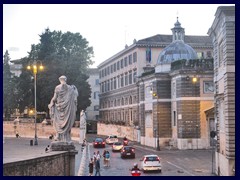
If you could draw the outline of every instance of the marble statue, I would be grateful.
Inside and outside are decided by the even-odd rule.
[[[80,114],[80,138],[79,143],[83,143],[83,142],[86,137],[86,115],[83,109]]]
[[[76,87],[74,85],[70,85],[66,84],[67,79],[66,76],[62,76],[60,77],[59,78],[60,83],[59,85],[55,87],[54,95],[49,105],[48,104],[49,112],[50,116],[53,121],[53,125],[56,131],[56,140],[62,142],[71,142],[71,129],[74,123],[76,118],[77,104],[78,91]]]

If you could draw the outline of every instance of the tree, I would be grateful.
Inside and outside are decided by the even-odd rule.
[[[3,108],[5,119],[9,119],[14,109],[18,106],[17,100],[16,96],[17,97],[18,92],[16,87],[17,77],[16,77],[11,73],[10,68],[10,57],[8,52],[6,49],[3,60]]]
[[[80,115],[80,110],[85,109],[89,106],[91,102],[90,100],[91,90],[89,85],[87,82],[88,77],[86,74],[87,68],[94,62],[90,61],[93,56],[93,48],[88,46],[88,41],[79,34],[81,33],[73,33],[69,32],[63,33],[60,31],[51,31],[47,28],[44,33],[40,34],[40,43],[36,45],[32,45],[31,50],[25,62],[25,67],[32,60],[40,60],[44,66],[43,72],[38,71],[37,76],[37,111],[43,111],[48,112],[48,105],[54,93],[55,86],[59,84],[59,80],[58,79],[61,75],[65,75],[67,78],[67,83],[75,85],[79,91],[77,115]],[[24,68],[21,78],[28,79],[28,81],[21,84],[22,92],[33,92],[33,89],[28,91],[22,89],[27,86],[22,84],[26,83],[30,83],[31,78],[26,78],[32,76]],[[22,107],[32,103],[29,99],[26,101],[22,101]],[[33,87],[28,84],[28,88]]]

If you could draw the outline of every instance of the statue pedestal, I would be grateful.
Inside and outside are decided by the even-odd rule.
[[[72,141],[68,142],[53,141],[50,146],[52,151],[75,151],[75,147],[73,142]]]
[[[74,143],[72,141],[68,142],[66,142],[54,141],[53,143],[52,141],[50,146],[52,151],[68,151],[69,161],[68,163],[69,167],[69,175],[71,176],[75,176],[75,156],[78,152],[75,148]]]
[[[84,139],[86,139],[86,128],[81,128],[80,126],[80,136],[79,143],[82,144]]]

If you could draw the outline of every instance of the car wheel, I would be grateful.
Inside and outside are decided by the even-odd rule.
[[[159,170],[160,173],[163,173],[161,172],[163,171]]]

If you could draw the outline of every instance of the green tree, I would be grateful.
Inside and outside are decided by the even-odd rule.
[[[58,79],[61,75],[65,75],[67,78],[67,84],[74,85],[77,87],[79,93],[78,100],[78,110],[77,114],[79,117],[80,110],[85,109],[91,104],[90,98],[91,92],[90,86],[87,82],[88,77],[86,74],[87,68],[94,62],[90,59],[93,57],[93,48],[89,46],[88,41],[79,34],[81,33],[73,33],[69,32],[63,33],[60,31],[51,31],[47,28],[44,33],[40,34],[40,43],[36,45],[32,45],[31,50],[29,53],[28,57],[24,62],[24,67],[33,60],[40,60],[44,66],[44,70],[37,73],[37,111],[43,111],[48,112],[48,105],[54,93],[55,86],[59,84],[59,80]],[[23,81],[21,86],[22,88],[22,92],[29,92],[30,95],[34,90],[23,90],[23,88],[27,86],[30,87],[28,83],[31,82],[31,78],[26,78],[33,75],[31,73],[29,74],[25,68],[23,71],[21,78],[27,79],[27,82]],[[22,107],[32,103],[29,99],[25,101],[22,101]],[[30,97],[29,95],[26,97]]]
[[[10,69],[10,57],[8,52],[6,49],[3,60],[3,108],[5,119],[9,119],[11,114],[14,112],[12,111],[18,107],[17,96],[18,92],[16,84],[18,80],[11,72]]]

